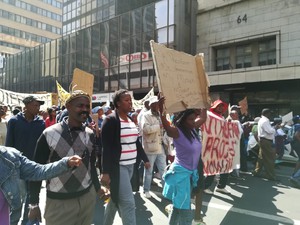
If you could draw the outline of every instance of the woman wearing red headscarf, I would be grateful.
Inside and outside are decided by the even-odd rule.
[[[211,112],[218,117],[224,119],[225,121],[225,118],[223,116],[227,110],[229,105],[221,100],[217,100],[215,101],[214,101],[210,109],[210,113]],[[229,174],[227,173],[225,174],[220,174],[220,179],[218,183],[216,191],[225,194],[230,194],[230,192],[225,188],[227,184]],[[212,185],[215,175],[210,175],[212,176],[207,176],[205,180],[205,188],[204,193],[209,194],[213,194],[213,191],[212,191],[208,188]]]

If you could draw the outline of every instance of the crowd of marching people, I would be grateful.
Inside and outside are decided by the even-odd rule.
[[[45,111],[40,111],[40,106],[45,103],[30,95],[23,99],[24,107],[16,107],[9,112],[7,106],[0,106],[0,182],[0,225],[34,224],[42,219],[42,213],[39,206],[40,198],[41,180],[46,179],[47,196],[44,217],[47,225],[88,225],[92,223],[96,199],[100,197],[105,205],[103,225],[112,225],[117,211],[124,225],[136,225],[134,192],[140,191],[145,198],[152,198],[151,185],[153,177],[160,178],[162,186],[162,195],[172,203],[166,207],[170,225],[186,225],[205,224],[200,213],[203,194],[215,194],[211,187],[216,175],[205,176],[201,154],[202,148],[202,134],[201,127],[207,119],[208,111],[220,119],[229,122],[237,122],[240,133],[240,144],[239,148],[240,166],[229,173],[220,174],[215,191],[224,194],[231,194],[227,185],[229,177],[239,177],[241,172],[272,181],[278,181],[275,171],[275,163],[284,157],[287,142],[292,146],[289,154],[299,158],[290,180],[292,186],[300,188],[300,116],[295,116],[290,126],[278,119],[271,120],[274,116],[269,108],[263,109],[259,117],[252,118],[241,115],[240,106],[235,105],[231,106],[219,99],[213,102],[209,109],[189,109],[170,115],[166,114],[164,107],[165,97],[160,94],[145,100],[143,108],[133,110],[132,105],[132,97],[128,91],[121,89],[114,94],[112,105],[96,106],[91,109],[91,97],[83,91],[73,91],[63,107],[52,106]],[[195,197],[196,209],[191,211],[191,200]],[[137,172],[143,172],[134,183],[132,179]],[[253,172],[247,165],[250,160],[254,166]]]

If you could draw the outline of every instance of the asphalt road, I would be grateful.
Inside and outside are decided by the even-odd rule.
[[[293,171],[294,165],[283,163],[278,165],[276,169],[277,175],[280,180],[279,182],[269,181],[261,178],[253,177],[249,174],[240,174],[240,178],[230,178],[227,188],[231,191],[231,195],[225,195],[220,193],[214,192],[214,196],[205,194],[202,211],[204,221],[209,225],[287,225],[291,224],[300,225],[300,212],[299,208],[300,202],[300,190],[292,187],[288,180]],[[164,207],[170,203],[161,196],[161,186],[159,180],[155,179],[156,184],[152,185],[152,199],[147,199],[139,192],[135,193],[137,222],[137,225],[167,225],[168,221],[167,214]],[[95,212],[95,225],[102,225],[103,207],[103,203],[99,199]],[[123,225],[117,214],[113,225]],[[41,196],[41,204],[45,196],[44,187]]]

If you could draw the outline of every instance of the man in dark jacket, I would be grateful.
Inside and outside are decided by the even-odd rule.
[[[7,128],[7,132],[5,146],[12,147],[17,149],[22,152],[24,156],[31,160],[33,159],[34,150],[38,139],[42,133],[45,128],[45,124],[43,120],[37,116],[40,109],[40,105],[44,105],[44,101],[40,101],[35,96],[29,96],[25,98],[24,97],[23,101],[25,108],[24,112],[21,112],[11,118],[8,122]],[[24,186],[20,189],[25,191],[24,192],[21,199],[25,202],[22,225],[27,223],[28,206],[27,193],[27,182],[19,182]],[[18,209],[11,211],[11,225],[17,225],[20,218],[21,217],[22,207]]]

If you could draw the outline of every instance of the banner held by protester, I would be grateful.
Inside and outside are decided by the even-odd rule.
[[[56,81],[57,89],[58,99],[61,105],[65,105],[66,100],[69,98],[70,94],[71,93],[69,93],[60,85],[58,81]]]
[[[154,96],[154,88],[150,88],[152,89],[144,96],[145,97],[139,100],[137,100],[133,98],[132,101],[133,108],[136,110],[138,109],[142,109],[144,106],[144,102],[150,98],[150,97]]]
[[[30,95],[31,95],[37,98],[37,99],[45,102],[45,104],[41,106],[41,109],[47,109],[47,107],[51,107],[52,105],[52,93],[35,94],[29,93],[21,93],[10,91],[4,89],[0,89],[0,103],[11,107],[18,106],[24,106],[23,102],[22,102],[24,98],[29,96]]]
[[[208,112],[207,119],[205,123],[203,124],[202,129],[203,140],[202,141],[202,158],[204,166],[204,175],[210,175],[226,173],[230,173],[234,169],[238,169],[240,165],[240,135],[239,124],[236,122],[228,122],[216,116],[210,112]]]

